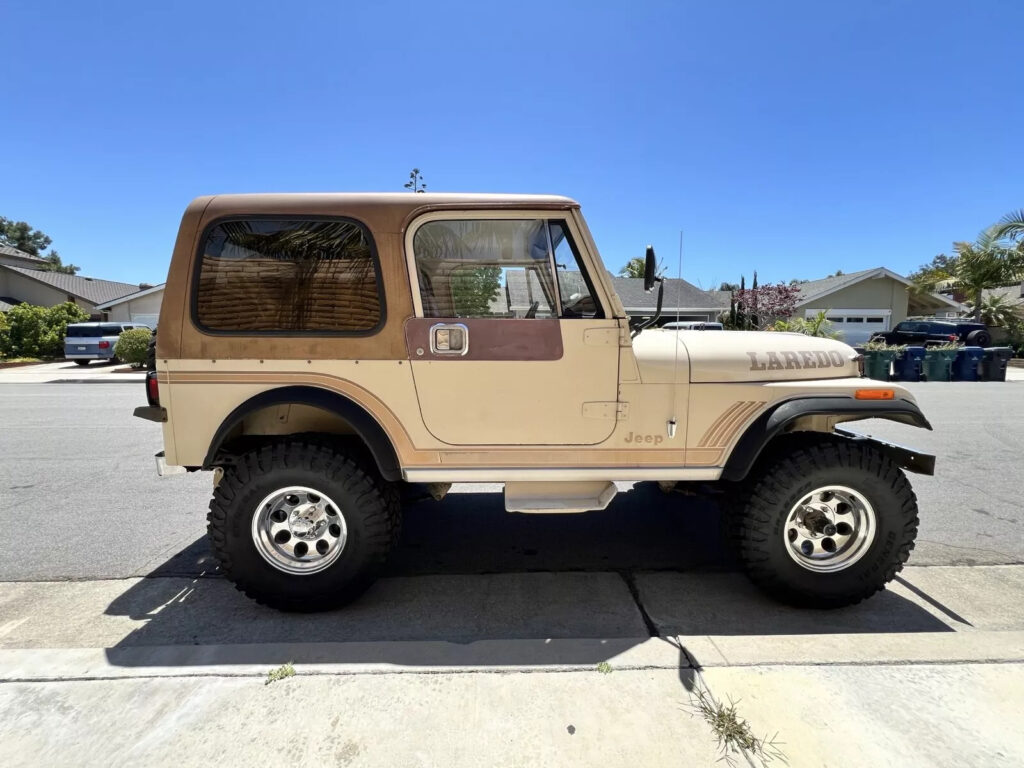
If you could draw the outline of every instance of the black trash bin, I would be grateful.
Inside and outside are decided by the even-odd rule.
[[[984,357],[984,352],[983,348],[974,346],[967,346],[960,349],[954,361],[952,369],[952,379],[955,381],[978,381],[978,376],[979,362]]]
[[[1009,359],[1012,357],[1013,351],[1011,347],[995,347],[991,348],[986,348],[982,359],[980,380],[987,381],[1006,381],[1006,371]]]

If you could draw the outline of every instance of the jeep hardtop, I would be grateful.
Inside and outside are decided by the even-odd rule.
[[[416,491],[441,499],[452,482],[502,482],[507,511],[519,513],[576,513],[605,508],[616,494],[615,481],[657,481],[664,489],[717,494],[740,559],[753,580],[776,598],[799,605],[829,607],[853,603],[881,589],[907,561],[919,525],[916,500],[903,470],[932,474],[934,457],[843,431],[838,425],[859,419],[882,418],[931,429],[908,390],[862,378],[857,352],[834,340],[782,333],[661,330],[625,314],[576,201],[558,196],[403,194],[229,194],[196,199],[185,211],[169,268],[147,398],[137,415],[162,423],[161,474],[212,470],[214,487],[207,523],[212,545],[226,575],[248,596],[280,609],[312,611],[351,602],[371,582],[398,538],[402,503]],[[658,281],[650,248],[644,285],[651,291]]]

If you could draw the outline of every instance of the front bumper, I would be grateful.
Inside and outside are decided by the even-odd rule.
[[[838,434],[855,441],[863,443],[870,443],[887,455],[899,466],[907,471],[930,476],[934,476],[936,459],[934,455],[926,454],[901,445],[880,440],[836,427],[834,431]]]

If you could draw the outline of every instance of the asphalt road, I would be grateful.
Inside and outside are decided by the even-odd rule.
[[[206,507],[212,482],[207,474],[158,479],[152,455],[161,448],[159,427],[130,415],[143,398],[142,385],[131,383],[0,384],[0,560],[0,580],[53,580],[121,578],[151,574],[192,575],[217,572],[204,537]],[[528,571],[733,569],[735,565],[724,546],[716,508],[712,502],[677,495],[665,496],[649,483],[620,494],[608,510],[580,515],[521,515],[505,513],[496,486],[458,486],[443,503],[423,502],[407,509],[402,540],[388,569],[394,574],[494,573]],[[911,385],[936,430],[932,433],[886,422],[862,422],[858,429],[939,455],[937,477],[911,476],[921,506],[921,530],[912,563],[934,565],[1024,563],[1024,512],[1020,504],[1021,457],[1024,451],[1024,382]]]

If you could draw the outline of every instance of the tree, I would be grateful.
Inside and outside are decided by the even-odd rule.
[[[51,249],[48,254],[42,256],[42,251],[46,249],[52,242],[51,238],[41,231],[34,229],[27,223],[22,221],[16,222],[0,216],[0,243],[20,250],[30,255],[42,258],[45,263],[39,266],[39,270],[75,274],[81,269],[73,264],[64,265],[57,251]]]
[[[739,284],[730,283],[726,282],[722,282],[717,290],[722,291],[734,291],[739,290]]]
[[[49,271],[68,274],[76,274],[81,268],[73,264],[63,264],[62,260],[57,251],[51,249],[48,254],[42,257],[45,263],[39,267],[43,271]]]
[[[1024,243],[1024,209],[1023,209],[1006,214],[995,227],[994,236],[997,239],[1007,239],[1013,241],[1019,241],[1019,243]]]
[[[973,306],[972,316],[977,320],[980,316],[984,289],[1007,285],[1024,279],[1024,253],[1006,246],[1004,241],[996,236],[998,229],[994,227],[981,232],[974,242],[954,242],[955,257],[943,262],[943,269],[926,269],[923,274],[917,276],[915,284],[922,290],[960,289]],[[937,256],[933,263],[939,261]]]
[[[929,264],[923,265],[907,277],[913,282],[917,284],[923,284],[931,282],[937,282],[948,279],[952,276],[956,261],[956,257],[943,254],[937,254]]]
[[[405,188],[413,192],[424,193],[427,186],[419,168],[413,168],[409,175],[409,179],[404,185]]]
[[[619,276],[630,278],[643,278],[645,273],[645,258],[640,257],[636,257],[629,260],[619,271]]]
[[[459,317],[486,317],[492,313],[491,303],[497,296],[501,287],[501,268],[497,266],[480,266],[474,268],[457,270],[452,273],[449,284],[455,313]]]
[[[1012,303],[1004,295],[995,294],[983,299],[977,313],[984,325],[1009,328],[1021,319],[1016,315],[1016,305]]]
[[[794,314],[800,292],[798,288],[780,283],[748,289],[742,289],[735,294],[737,309],[737,323],[741,329],[765,329],[780,319],[787,319]]]
[[[41,231],[32,228],[27,222],[21,221],[16,222],[0,216],[0,244],[7,245],[18,249],[33,256],[39,256],[41,251],[45,250],[52,242],[51,238]]]

